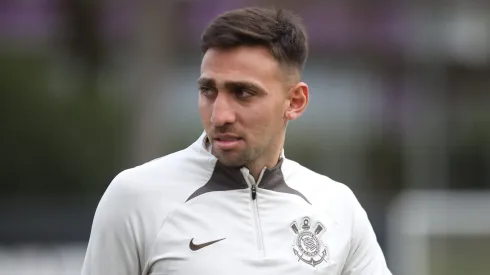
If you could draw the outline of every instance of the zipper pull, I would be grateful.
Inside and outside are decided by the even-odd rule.
[[[257,186],[253,185],[251,187],[251,195],[253,200],[257,199],[256,198],[256,187]]]

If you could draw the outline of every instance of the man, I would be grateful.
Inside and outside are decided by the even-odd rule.
[[[193,274],[342,274],[346,275],[390,274],[366,213],[348,187],[316,173],[285,157],[283,150],[287,123],[303,114],[307,106],[309,95],[308,86],[299,80],[307,55],[307,40],[304,29],[296,17],[284,11],[255,8],[246,8],[223,13],[207,27],[202,37],[203,56],[199,81],[199,111],[205,131],[197,141],[185,149],[121,173],[111,182],[96,211],[82,275]]]

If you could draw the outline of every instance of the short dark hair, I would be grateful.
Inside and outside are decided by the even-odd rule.
[[[201,38],[201,49],[203,53],[212,48],[223,49],[228,49],[241,46],[263,46],[268,48],[273,57],[281,64],[291,66],[301,71],[303,68],[308,55],[308,44],[306,31],[299,17],[288,11],[281,9],[274,9],[254,7],[231,10],[220,15],[211,22],[204,31]]]

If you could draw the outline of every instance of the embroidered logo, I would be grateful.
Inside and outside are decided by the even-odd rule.
[[[296,235],[296,239],[293,245],[293,251],[294,255],[298,257],[298,261],[302,260],[301,261],[314,267],[324,262],[328,262],[329,254],[326,246],[322,242],[319,237],[325,232],[325,228],[320,222],[316,223],[314,227],[310,227],[310,218],[306,217],[302,221],[301,227],[299,228],[295,220],[291,225],[291,228]]]

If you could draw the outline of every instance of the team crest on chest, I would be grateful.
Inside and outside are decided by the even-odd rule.
[[[296,235],[296,238],[293,244],[293,251],[294,255],[298,257],[298,261],[301,261],[314,267],[324,262],[328,262],[329,256],[328,250],[326,246],[321,242],[320,236],[325,232],[325,228],[322,224],[318,222],[313,226],[311,226],[310,218],[306,217],[302,219],[300,226],[295,220],[291,225],[291,228]]]

